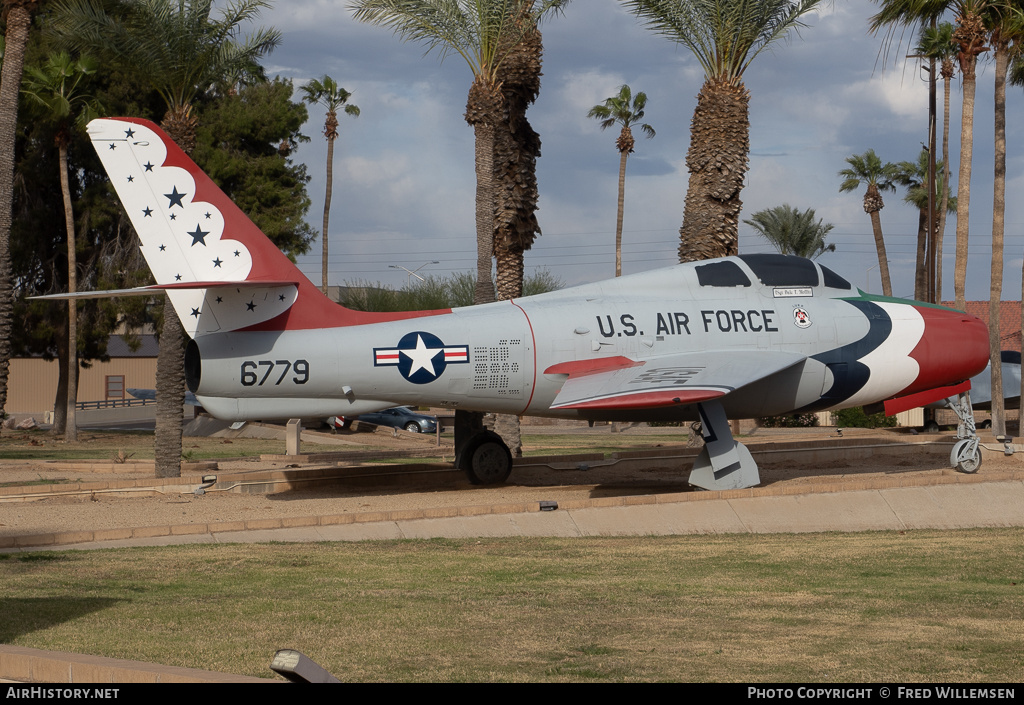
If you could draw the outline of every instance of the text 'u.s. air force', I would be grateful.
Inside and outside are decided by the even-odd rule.
[[[643,318],[627,313],[616,316],[607,314],[595,316],[601,337],[606,338],[640,336],[653,334],[659,336],[691,335],[695,333],[748,333],[777,332],[777,312],[773,310],[741,309],[712,309],[700,311],[699,316],[692,320],[688,313],[679,311],[657,312],[654,319],[647,318],[647,325],[643,324]]]

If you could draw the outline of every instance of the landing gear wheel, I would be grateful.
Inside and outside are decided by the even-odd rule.
[[[512,471],[512,458],[510,450],[498,434],[491,431],[487,431],[471,438],[462,450],[457,460],[458,467],[464,471],[472,484],[481,485],[503,484]]]
[[[413,433],[420,433],[421,431],[420,427],[414,422],[410,422],[404,427],[406,431]]]
[[[924,431],[928,433],[936,433],[941,429],[935,420],[930,420],[924,424]]]
[[[968,439],[964,439],[959,441],[955,444],[951,453],[951,464],[959,471],[968,474],[972,474],[978,471],[982,463],[981,452],[976,440]]]

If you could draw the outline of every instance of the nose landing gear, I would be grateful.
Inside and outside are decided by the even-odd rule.
[[[980,444],[975,423],[969,392],[963,392],[955,398],[951,397],[946,400],[946,406],[956,414],[959,420],[957,432],[957,441],[953,447],[950,458],[951,466],[964,473],[973,474],[980,468],[982,462]]]

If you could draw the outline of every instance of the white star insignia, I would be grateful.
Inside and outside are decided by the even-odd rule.
[[[437,374],[432,363],[433,358],[444,348],[437,348],[433,349],[427,348],[420,335],[418,334],[416,348],[411,350],[401,350],[400,352],[410,358],[412,362],[408,375],[411,376],[421,369],[425,370],[432,376],[436,377]]]

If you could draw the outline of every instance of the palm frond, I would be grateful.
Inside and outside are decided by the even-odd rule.
[[[501,63],[527,32],[537,25],[547,13],[561,11],[570,0],[547,0],[525,3],[520,0],[356,0],[350,4],[355,20],[389,29],[404,40],[424,44],[428,53],[438,50],[443,60],[449,53],[456,53],[466,61],[474,75],[492,81]]]
[[[774,208],[761,210],[751,215],[751,219],[743,221],[755,230],[757,234],[772,243],[780,253],[809,258],[815,258],[826,252],[835,251],[835,245],[824,242],[827,236],[834,226],[815,219],[815,210],[800,211],[786,204]]]
[[[688,48],[693,54],[709,79],[736,84],[740,82],[745,71],[755,57],[767,47],[805,26],[800,19],[820,5],[820,0],[685,0],[623,0],[623,4],[635,13],[646,28]]]

